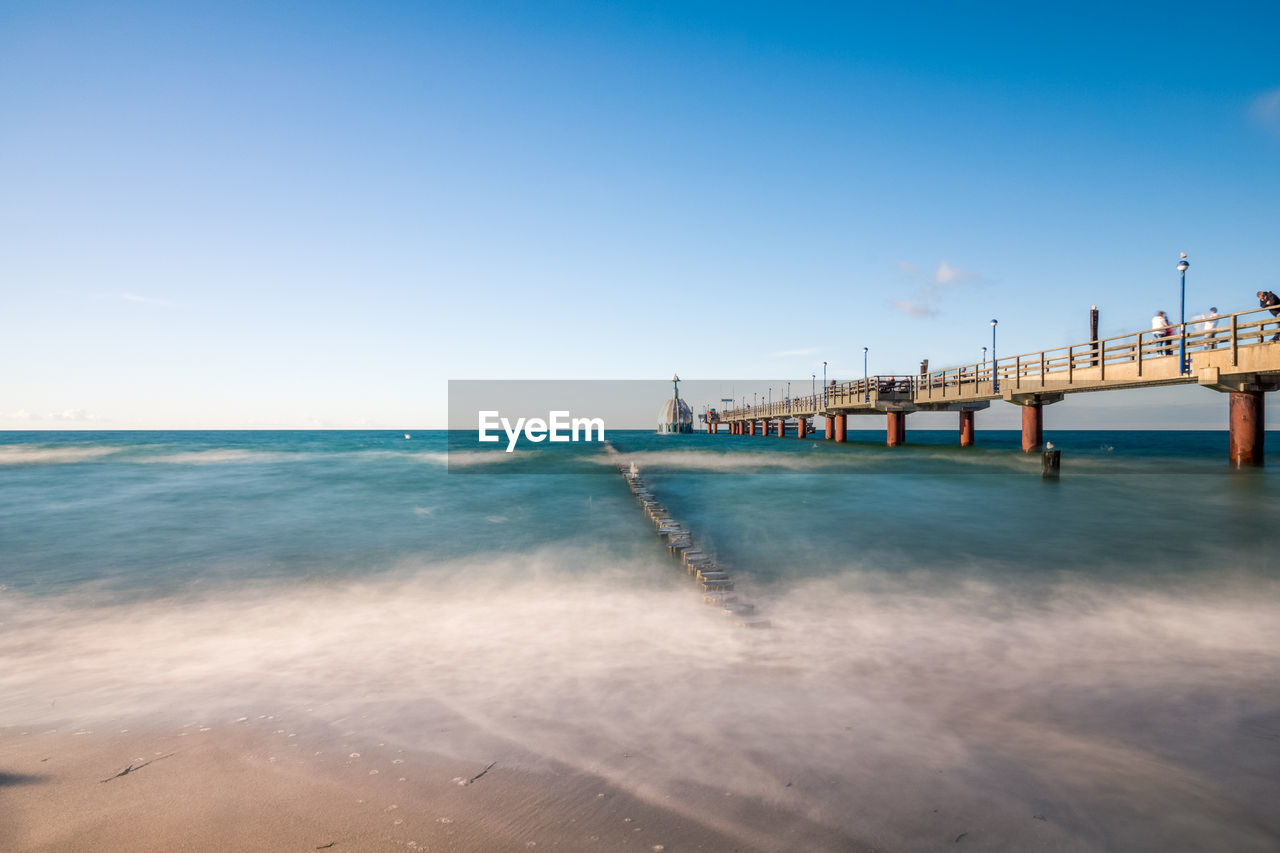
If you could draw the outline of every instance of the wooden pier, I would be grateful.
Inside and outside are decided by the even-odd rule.
[[[919,411],[957,411],[961,446],[974,444],[974,414],[999,400],[1022,407],[1022,451],[1033,452],[1042,449],[1043,407],[1074,393],[1194,384],[1229,394],[1229,463],[1235,467],[1262,466],[1264,453],[1264,393],[1280,388],[1280,320],[1265,307],[1217,317],[1211,329],[1199,321],[1169,327],[1165,336],[1152,329],[984,362],[910,375],[878,375],[827,386],[820,393],[705,413],[702,418],[709,433],[717,433],[723,423],[733,435],[805,436],[813,432],[816,418],[824,417],[826,439],[845,442],[849,416],[885,415],[887,444],[894,447],[906,441],[906,415]],[[1179,349],[1185,341],[1186,364],[1180,364]]]

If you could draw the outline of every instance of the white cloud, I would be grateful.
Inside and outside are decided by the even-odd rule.
[[[907,261],[900,261],[898,265],[905,275],[906,281],[916,285],[911,298],[890,300],[891,307],[909,316],[920,318],[936,316],[939,312],[938,304],[945,293],[967,283],[979,280],[980,276],[976,271],[959,268],[945,261],[939,263],[931,276],[921,272],[915,265]]]
[[[1261,125],[1274,132],[1280,133],[1280,86],[1259,95],[1253,100],[1250,111],[1254,119]]]
[[[913,317],[929,317],[934,316],[938,313],[936,309],[926,301],[917,299],[918,300],[895,300],[890,303],[894,309]]]
[[[76,422],[95,421],[99,419],[97,416],[82,409],[76,408],[72,409],[66,409],[61,412],[51,412],[46,417],[51,420],[72,421]]]

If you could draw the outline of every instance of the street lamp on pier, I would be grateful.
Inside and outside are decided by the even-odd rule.
[[[825,360],[823,363],[824,386],[823,405],[825,410],[827,402],[827,363]]]
[[[998,319],[991,319],[990,324],[992,331],[991,359],[992,369],[992,373],[993,393],[999,393],[997,369],[996,346],[996,330],[998,323]]]
[[[1180,329],[1179,366],[1180,374],[1185,374],[1189,372],[1189,367],[1186,356],[1185,295],[1185,275],[1189,265],[1186,252],[1184,252],[1180,254],[1180,259],[1177,268],[1180,273],[1181,286],[1180,301]]]
[[[868,354],[869,348],[864,345],[864,402],[869,402],[869,386],[868,363]]]

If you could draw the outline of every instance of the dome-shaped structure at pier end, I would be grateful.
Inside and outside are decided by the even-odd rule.
[[[689,405],[679,397],[678,386],[679,378],[677,374],[673,378],[673,396],[664,403],[658,418],[658,434],[685,434],[692,433],[694,421],[693,413]]]

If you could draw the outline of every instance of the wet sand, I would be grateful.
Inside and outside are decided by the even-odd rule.
[[[778,839],[748,838],[751,824],[764,819],[801,849],[869,850],[873,848],[793,816],[774,812],[758,803],[704,794],[705,807],[725,818],[740,812],[743,834],[730,835],[703,824],[674,809],[644,801],[599,778],[506,747],[503,761],[464,760],[329,733],[327,739],[279,728],[279,719],[261,719],[214,726],[199,725],[144,731],[55,730],[36,732],[8,729],[0,733],[0,849],[8,851],[189,851],[537,850],[629,850],[644,851],[777,849]]]

